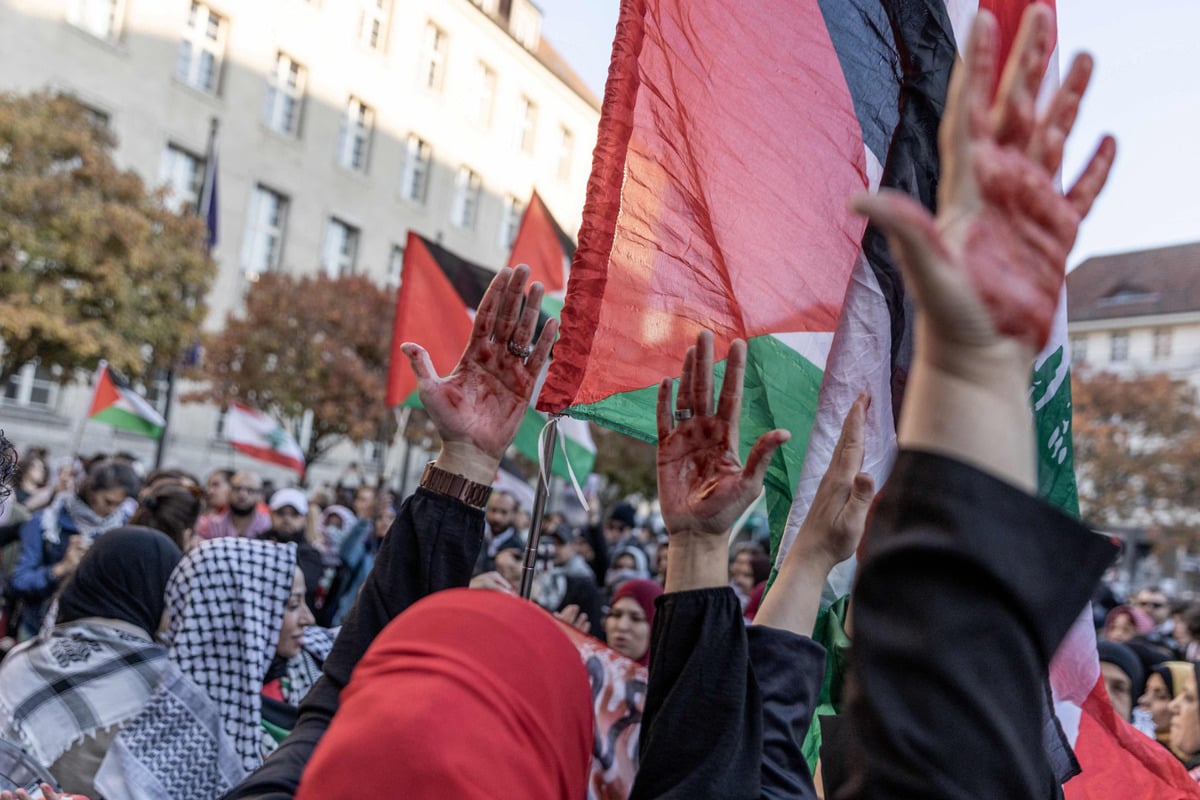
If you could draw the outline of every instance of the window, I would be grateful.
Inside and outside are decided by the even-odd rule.
[[[414,135],[409,135],[406,144],[405,164],[401,182],[401,195],[406,199],[421,203],[425,203],[431,163],[431,148],[428,143]]]
[[[335,217],[330,217],[327,224],[324,245],[321,258],[321,266],[328,276],[333,278],[354,273],[360,230]]]
[[[71,0],[68,9],[68,22],[98,38],[108,41],[115,41],[119,38],[124,11],[124,0]]]
[[[507,251],[511,249],[515,240],[524,212],[524,203],[514,195],[507,195],[504,202],[504,212],[501,224],[499,243],[500,248]]]
[[[168,188],[166,203],[169,208],[177,213],[194,213],[198,207],[203,184],[205,163],[203,159],[173,144],[168,144],[164,151],[159,174],[159,183]]]
[[[244,272],[253,279],[262,273],[273,271],[278,267],[282,248],[288,201],[287,197],[266,187],[260,185],[255,187],[251,199],[243,243],[241,265]]]
[[[11,378],[3,391],[3,405],[19,406],[52,411],[56,405],[59,388],[60,368],[44,366],[35,361],[24,364]]]
[[[420,79],[422,86],[434,91],[440,91],[443,87],[447,50],[447,36],[442,30],[432,23],[427,23],[424,33]]]
[[[1071,364],[1076,365],[1083,364],[1087,359],[1087,336],[1075,336],[1070,338],[1071,354]]]
[[[537,107],[529,98],[522,96],[519,101],[518,114],[519,121],[518,134],[518,144],[521,151],[528,154],[532,154],[534,149],[536,124],[537,120]]]
[[[362,46],[372,50],[381,51],[385,50],[388,31],[391,6],[391,0],[364,0],[361,15],[358,39]]]
[[[481,192],[481,180],[478,174],[464,166],[459,168],[456,178],[454,205],[452,211],[452,221],[456,226],[467,229],[474,229],[477,217]]]
[[[497,82],[496,72],[483,62],[477,62],[475,76],[475,90],[471,99],[472,107],[469,111],[472,120],[485,129],[491,126]]]
[[[1164,360],[1170,357],[1172,353],[1173,337],[1173,330],[1165,327],[1154,330],[1153,353],[1154,360]]]
[[[1111,342],[1110,361],[1115,363],[1127,361],[1129,348],[1129,332],[1116,332],[1112,334]]]
[[[351,97],[348,102],[340,134],[337,159],[339,164],[347,169],[360,172],[366,171],[370,139],[373,122],[373,110],[356,98]]]
[[[559,179],[565,181],[569,180],[571,172],[571,164],[573,157],[573,133],[565,126],[560,128],[560,141],[558,158],[557,173]]]
[[[390,252],[386,280],[386,286],[390,289],[395,289],[399,287],[401,280],[405,248],[400,245],[393,245]]]
[[[264,116],[264,124],[272,130],[289,136],[298,136],[304,93],[305,69],[286,54],[279,53],[269,81]]]
[[[222,18],[203,3],[192,2],[176,65],[175,77],[179,81],[206,93],[216,94],[219,84],[220,70],[224,52],[227,26]]]
[[[533,51],[537,49],[540,32],[540,13],[529,3],[513,3],[511,10],[510,31],[513,37],[527,49]]]
[[[473,4],[478,7],[486,13],[493,15],[498,14],[498,0],[472,0]]]

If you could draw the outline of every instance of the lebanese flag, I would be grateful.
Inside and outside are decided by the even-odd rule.
[[[88,413],[89,419],[153,438],[160,438],[167,424],[161,414],[143,398],[131,389],[123,378],[113,372],[103,359],[98,368],[93,396]]]
[[[225,420],[225,433],[232,446],[237,450],[255,459],[275,464],[293,470],[303,477],[305,469],[305,460],[303,452],[297,442],[281,425],[268,415],[240,404],[234,403],[229,406]]]

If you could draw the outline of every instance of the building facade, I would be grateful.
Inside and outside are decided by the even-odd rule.
[[[573,233],[579,226],[600,104],[540,34],[540,11],[528,0],[75,0],[0,0],[0,91],[49,90],[74,95],[110,126],[117,138],[116,161],[169,190],[169,201],[182,209],[199,205],[211,126],[218,127],[218,240],[213,252],[220,269],[210,294],[206,329],[215,330],[238,308],[248,285],[264,272],[364,274],[391,288],[398,286],[406,233],[411,229],[482,265],[502,267],[526,202],[535,188],[560,223]],[[91,395],[89,386],[64,382],[52,367],[30,364],[5,390],[0,422],[20,445],[42,444],[64,454]],[[224,443],[217,408],[174,404],[165,463],[197,470],[247,462]],[[155,444],[88,424],[80,451],[131,450],[148,459]],[[368,444],[359,452],[342,446],[315,477],[339,472],[344,462],[378,459],[378,449]],[[151,400],[163,405],[162,385],[141,386]]]

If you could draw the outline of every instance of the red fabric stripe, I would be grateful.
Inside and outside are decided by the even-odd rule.
[[[770,0],[743,0],[734,15],[726,5],[678,0],[628,0],[622,5],[589,194],[563,317],[564,328],[538,407],[553,410],[648,386],[677,371],[679,358],[702,326],[716,332],[718,360],[732,339],[786,331],[833,331],[865,223],[846,210],[846,198],[866,187],[864,146],[849,92],[817,0],[799,0],[783,15]]]
[[[1055,10],[1055,0],[980,0],[978,8],[990,11],[997,19],[1000,47],[998,65],[1004,64],[1015,40],[1020,24],[1021,17],[1025,9],[1034,2],[1040,2]],[[1000,72],[998,67],[994,80],[993,93],[1000,80]],[[1057,23],[1053,27],[1056,42],[1057,40]]]
[[[1173,800],[1200,796],[1200,788],[1188,775],[1182,764],[1165,748],[1136,730],[1127,722],[1117,716],[1107,696],[1102,676],[1084,701],[1075,752],[1083,772],[1069,781],[1064,788],[1066,800]]]
[[[511,268],[523,263],[531,267],[531,281],[541,281],[547,294],[563,291],[566,284],[563,266],[564,255],[555,224],[536,190],[530,199],[514,241],[508,264]]]
[[[386,402],[389,407],[398,405],[416,390],[416,379],[407,358],[399,349],[404,342],[418,343],[427,350],[438,373],[444,375],[454,368],[469,339],[473,322],[462,299],[424,243],[421,237],[409,231],[402,270],[402,282],[398,293],[390,356]]]
[[[89,418],[118,402],[120,398],[120,394],[110,375],[108,368],[104,366],[101,370],[95,388],[91,406],[88,413]]]
[[[279,465],[293,470],[302,475],[305,471],[303,462],[266,447],[257,446],[231,440],[231,445],[238,451],[258,460]]]

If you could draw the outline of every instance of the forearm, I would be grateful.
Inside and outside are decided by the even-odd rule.
[[[703,534],[697,535],[685,531],[679,532],[671,531],[670,536],[670,560],[664,590],[669,593],[728,586],[728,553],[727,536]]]
[[[833,565],[821,557],[803,553],[796,549],[808,540],[802,531],[793,547],[788,553],[780,570],[765,596],[752,624],[756,626],[767,626],[807,637],[812,635],[820,608],[820,599],[824,583]]]

